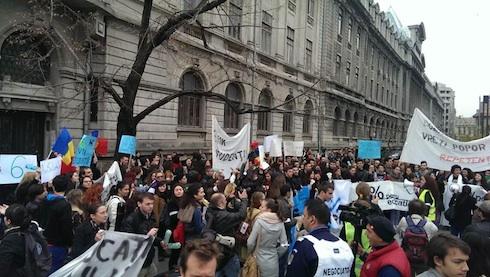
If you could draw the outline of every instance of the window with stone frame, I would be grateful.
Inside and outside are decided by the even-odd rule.
[[[311,135],[312,133],[311,127],[312,121],[312,117],[311,117],[313,109],[313,105],[311,101],[312,100],[307,100],[304,107],[303,122],[302,131],[303,129],[303,134]]]
[[[273,19],[272,15],[265,11],[263,11],[262,14],[262,36],[261,47],[262,51],[270,55],[272,51],[271,52],[272,46],[272,23]]]
[[[178,125],[185,127],[202,127],[203,118],[204,114],[204,100],[203,96],[197,95],[187,95],[185,96],[180,96],[178,102]],[[204,92],[204,86],[203,81],[196,71],[190,71],[185,73],[182,77],[180,81],[180,90],[185,91]]]
[[[44,86],[50,77],[50,68],[51,64],[50,55],[54,48],[51,45],[48,38],[40,36],[34,36],[28,32],[18,31],[10,35],[6,38],[1,46],[0,55],[0,81],[4,79],[8,76],[12,82],[25,83]]]
[[[285,111],[283,114],[283,132],[288,133],[292,133],[294,130],[294,119],[295,103],[292,95],[288,95],[286,98],[285,102],[287,102],[283,107]]]
[[[243,0],[230,0],[229,5],[229,21],[228,34],[234,38],[238,39],[238,41],[241,37],[241,28],[242,14],[242,10]]]
[[[236,129],[240,129],[240,116],[232,108],[229,104],[226,103],[224,113],[224,128]],[[238,84],[234,83],[230,83],[226,89],[225,95],[232,103],[231,105],[234,105],[234,107],[239,108],[243,98],[241,88]]]
[[[313,52],[312,54],[313,43],[312,41],[307,39],[306,41],[305,58],[305,69],[309,72],[313,71],[312,64],[312,60]]]
[[[265,111],[261,112],[257,112],[257,130],[262,131],[271,131],[271,112],[269,111]],[[270,109],[272,106],[272,94],[270,90],[268,89],[263,89],[259,96],[258,101],[258,111],[263,110]]]
[[[287,62],[292,65],[294,64],[294,38],[295,32],[293,28],[287,27]]]

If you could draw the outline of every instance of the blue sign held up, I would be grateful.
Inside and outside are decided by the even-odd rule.
[[[73,160],[73,165],[76,166],[83,166],[90,167],[93,153],[95,148],[96,140],[96,138],[92,136],[84,135],[83,136],[80,142],[76,151],[75,156]]]
[[[120,145],[119,143],[119,148],[118,152],[120,153],[129,154],[135,156],[136,152],[136,137],[127,135],[123,135],[121,138]]]
[[[363,159],[377,159],[381,158],[381,141],[377,140],[359,140],[357,141],[358,147],[358,158]]]

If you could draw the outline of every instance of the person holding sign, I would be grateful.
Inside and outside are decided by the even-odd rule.
[[[107,208],[101,203],[93,205],[88,205],[85,210],[87,215],[88,215],[89,219],[80,225],[75,231],[72,250],[71,251],[71,258],[75,258],[86,251],[95,243],[103,238],[104,231],[107,220]]]

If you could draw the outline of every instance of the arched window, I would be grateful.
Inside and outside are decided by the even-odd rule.
[[[201,127],[203,119],[203,97],[198,95],[187,95],[179,97],[178,112],[178,125],[182,126],[197,127]],[[196,72],[190,71],[183,75],[180,81],[180,89],[183,91],[189,91],[204,92],[204,87],[203,82],[200,76]]]
[[[283,114],[283,132],[289,133],[293,132],[294,128],[294,117],[295,103],[292,95],[288,95],[286,98],[285,102],[287,102],[283,107],[285,111]]]
[[[375,134],[374,133],[376,132],[376,128],[374,124],[376,123],[374,123],[374,119],[375,118],[371,117],[369,125],[369,132],[368,137],[371,138],[375,138]]]
[[[345,112],[345,119],[344,123],[343,136],[346,137],[349,135],[350,124],[351,118],[350,112],[351,111],[347,110]]]
[[[48,39],[30,34],[25,32],[20,31],[14,33],[7,37],[2,45],[0,52],[0,80],[4,80],[5,76],[10,76],[11,81],[16,82],[40,85],[44,85],[49,79],[50,71],[50,52],[52,48]]]
[[[313,105],[311,101],[309,100],[307,100],[304,107],[303,124],[303,133],[311,135],[311,116],[313,108]]]
[[[368,138],[369,136],[368,131],[369,133],[368,121],[368,119],[367,115],[364,115],[363,126],[364,124],[363,129],[363,134],[364,138]]]
[[[376,121],[376,133],[375,137],[379,139],[381,138],[380,134],[381,126],[381,122],[378,118]]]
[[[234,107],[238,108],[243,99],[241,89],[239,85],[235,83],[231,83],[227,86],[225,94],[228,99],[233,103]],[[225,104],[224,119],[224,127],[226,128],[239,129],[239,114],[236,113],[229,104]]]
[[[340,130],[338,129],[340,129],[341,111],[339,107],[336,107],[334,111],[333,129],[333,136],[339,136]]]
[[[386,137],[387,132],[386,129],[386,123],[384,119],[381,124],[380,137],[381,139],[385,139]]]
[[[270,111],[266,111],[262,112],[258,112],[257,119],[257,129],[263,131],[271,131],[271,115]],[[260,94],[258,100],[258,108],[259,110],[263,110],[268,109],[272,107],[272,94],[269,89],[264,89]]]
[[[357,127],[358,129],[358,122],[359,118],[357,117],[359,117],[357,112],[354,113],[354,114],[352,130],[352,137],[357,137],[357,131],[358,133]]]

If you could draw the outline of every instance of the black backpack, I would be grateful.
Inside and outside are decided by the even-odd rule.
[[[50,272],[52,264],[52,260],[51,255],[49,251],[47,243],[45,239],[41,233],[37,230],[37,226],[33,223],[29,228],[29,229],[21,233],[25,239],[25,248],[26,258],[24,266],[21,270],[25,275],[25,276],[42,277],[48,276]]]

